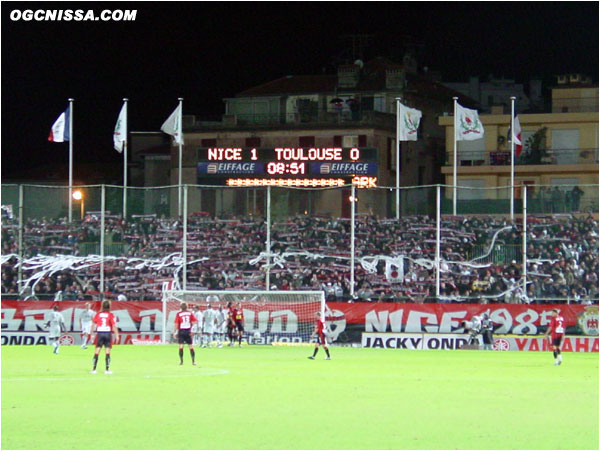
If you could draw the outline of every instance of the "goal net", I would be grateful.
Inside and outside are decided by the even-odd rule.
[[[228,302],[235,308],[240,303],[244,316],[244,337],[249,344],[268,344],[280,342],[289,342],[296,343],[309,342],[315,324],[317,312],[325,313],[325,298],[323,291],[202,291],[164,290],[163,295],[163,343],[167,343],[172,335],[175,317],[183,302],[187,303],[188,309],[192,309],[196,304],[203,313],[209,304],[213,307],[227,309]]]

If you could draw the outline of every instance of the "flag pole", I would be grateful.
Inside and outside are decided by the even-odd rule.
[[[179,151],[178,176],[178,215],[181,216],[182,214],[182,137],[183,133],[182,120],[182,106],[183,98],[178,98],[179,102],[178,132],[180,136],[178,137]]]
[[[400,105],[401,97],[396,97],[397,110],[396,131],[396,219],[400,219]]]
[[[72,221],[72,208],[73,174],[73,132],[72,134],[73,126],[73,105],[74,99],[72,98],[68,98],[69,104],[69,190],[68,195],[69,199],[68,208],[68,220],[70,224]]]
[[[126,220],[127,212],[127,158],[128,136],[128,126],[126,126],[125,131],[125,139],[123,148],[124,160],[123,190],[123,220]],[[128,119],[127,106],[128,98],[123,98],[125,106],[125,123],[127,124]]]
[[[510,217],[511,221],[514,220],[514,164],[515,146],[514,137],[515,139],[514,126],[514,105],[516,97],[512,96],[510,97],[511,103],[511,137],[510,135],[511,143],[511,165],[510,188]]]
[[[457,103],[458,97],[453,97],[454,103],[454,127],[453,150],[453,216],[456,216],[457,210]]]
[[[440,290],[440,262],[441,220],[441,193],[440,186],[439,183],[436,187],[436,240],[435,255],[435,259],[436,293],[436,302],[439,302]]]
[[[351,239],[350,272],[350,295],[353,301],[355,293],[355,232],[356,210],[356,185],[352,183],[351,192],[351,234],[350,241]]]

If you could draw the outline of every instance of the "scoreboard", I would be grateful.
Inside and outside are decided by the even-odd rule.
[[[197,174],[201,184],[203,180],[210,179],[214,182],[225,179],[227,186],[341,186],[352,182],[360,186],[366,183],[375,187],[378,172],[377,149],[373,148],[345,147],[313,147],[307,148],[285,147],[266,148],[244,147],[209,147],[197,149]]]

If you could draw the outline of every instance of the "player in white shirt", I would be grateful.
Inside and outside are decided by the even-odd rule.
[[[193,314],[197,321],[193,323],[192,328],[193,340],[193,344],[197,345],[201,345],[201,341],[203,318],[203,313],[199,309],[199,307],[196,303],[193,308]]]
[[[202,347],[211,347],[212,339],[215,332],[216,314],[217,310],[212,308],[211,304],[208,304],[207,308],[203,313],[203,319],[204,319],[202,327],[203,335],[203,342]]]
[[[218,344],[218,348],[222,348],[225,335],[227,331],[228,320],[227,316],[227,312],[224,310],[222,305],[219,305],[216,315],[216,332]]]
[[[90,337],[93,319],[95,315],[95,311],[92,310],[90,302],[86,302],[85,306],[85,310],[81,313],[80,317],[82,340],[83,340],[81,348],[86,350],[88,341]]]
[[[49,341],[52,345],[54,349],[53,352],[58,355],[59,351],[59,340],[61,333],[66,330],[64,319],[61,313],[58,312],[58,305],[55,305],[52,312],[50,314],[49,319],[44,325],[49,328]]]

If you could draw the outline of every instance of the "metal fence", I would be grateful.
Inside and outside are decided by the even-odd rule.
[[[182,190],[182,215],[178,216],[178,187],[127,188],[124,205],[123,187],[101,185],[73,187],[82,195],[72,202],[72,222],[68,222],[68,186],[2,185],[2,297],[12,296],[46,298],[126,297],[130,299],[159,299],[164,283],[174,283],[186,289],[323,289],[330,300],[441,302],[540,302],[545,301],[598,302],[598,185],[516,187],[512,204],[508,188],[457,187],[456,214],[454,214],[454,187],[439,185],[396,189],[391,187],[360,189],[350,186],[320,189],[271,187],[243,188],[185,185]]]

